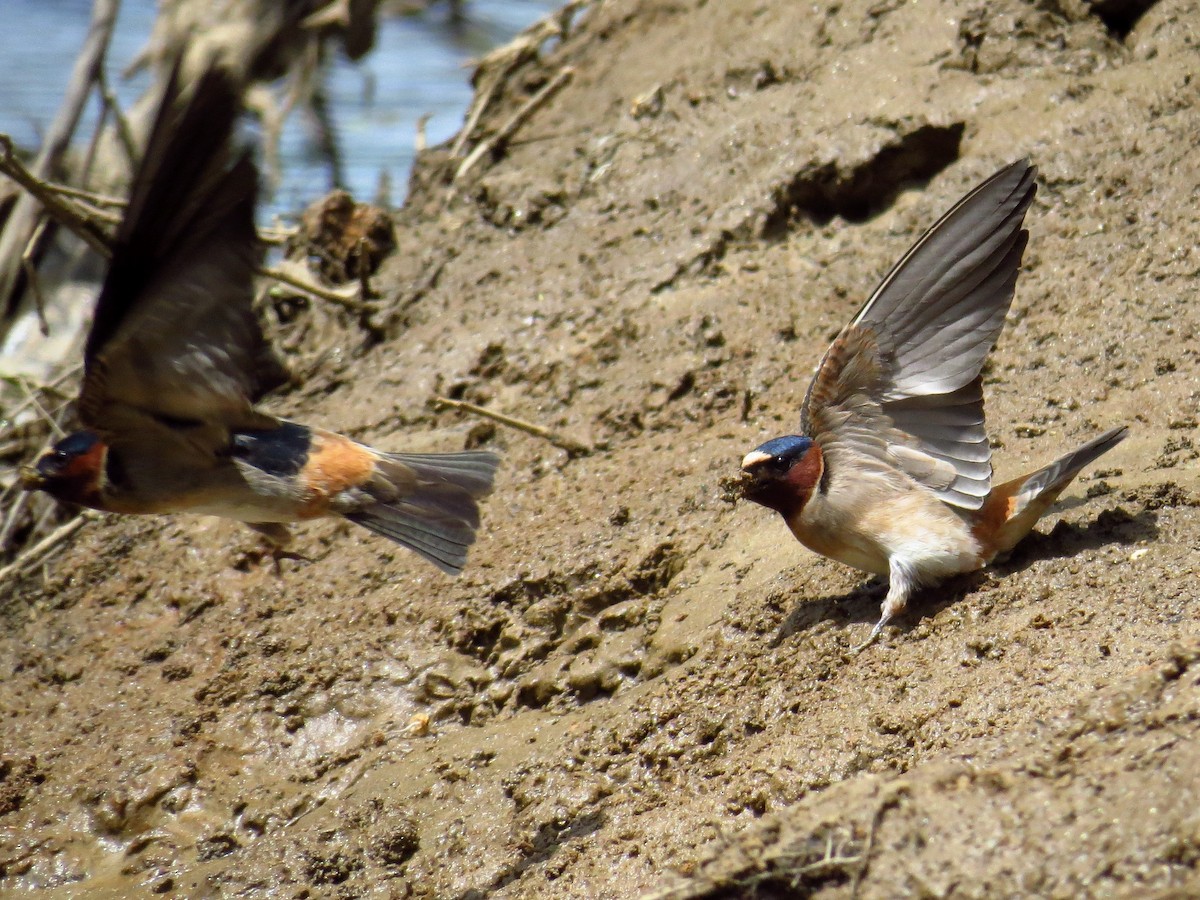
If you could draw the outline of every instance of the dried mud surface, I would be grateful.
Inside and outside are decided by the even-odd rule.
[[[314,560],[275,573],[245,556],[253,539],[235,524],[191,518],[97,521],[3,600],[0,640],[0,892],[8,896],[523,897],[1184,897],[1200,893],[1200,307],[1197,303],[1200,103],[1200,10],[1195,2],[1121,3],[613,0],[595,5],[565,41],[517,69],[487,121],[495,129],[563,65],[573,79],[448,200],[443,149],[425,154],[379,282],[392,314],[369,329],[330,308],[291,309],[282,333],[302,385],[272,402],[276,411],[394,449],[497,448],[505,462],[467,573],[452,581],[380,539],[336,522],[303,528],[297,548]],[[794,427],[808,376],[830,337],[919,233],[981,177],[1023,153],[1041,167],[1029,248],[1009,323],[985,373],[998,476],[1032,468],[1117,422],[1133,435],[1082,478],[1006,564],[922,595],[886,640],[855,659],[846,654],[875,620],[880,590],[856,573],[805,552],[765,510],[728,500],[722,484],[747,448]],[[545,424],[595,448],[585,455],[429,403],[439,393]]]

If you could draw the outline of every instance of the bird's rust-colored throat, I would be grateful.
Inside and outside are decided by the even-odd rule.
[[[824,471],[824,463],[822,451],[818,445],[814,443],[797,463],[790,468],[786,479],[796,503],[794,511],[798,511],[804,507],[819,483]]]
[[[44,452],[34,466],[25,466],[21,474],[22,487],[27,490],[40,490],[50,494],[60,500],[94,508],[102,508],[100,490],[103,479],[107,448],[102,442],[87,435],[88,441],[83,449],[64,452],[59,449],[64,446],[65,441]]]

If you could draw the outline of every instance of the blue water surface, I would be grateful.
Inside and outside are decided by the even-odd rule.
[[[402,202],[412,161],[418,118],[429,113],[426,135],[430,145],[446,140],[460,128],[471,97],[469,63],[559,6],[556,0],[466,0],[467,24],[461,28],[451,27],[447,5],[439,4],[419,16],[382,18],[374,51],[356,64],[338,56],[331,65],[327,85],[350,190],[361,199],[374,199],[383,173],[391,185],[391,201]],[[34,147],[59,107],[91,16],[91,0],[0,0],[0,132],[10,133],[19,145]],[[329,168],[318,157],[302,116],[293,115],[281,140],[282,180],[265,211],[292,215],[330,188]],[[109,77],[121,103],[128,105],[147,89],[145,79],[122,80],[121,73],[147,41],[156,12],[155,0],[124,0],[108,58]],[[84,141],[92,131],[86,122],[76,133]],[[87,122],[94,122],[99,105],[94,103]]]

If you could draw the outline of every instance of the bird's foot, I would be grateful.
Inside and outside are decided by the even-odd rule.
[[[298,552],[288,549],[292,539],[290,531],[285,525],[274,523],[253,523],[248,525],[263,538],[255,549],[241,551],[234,567],[245,570],[262,563],[269,558],[274,572],[278,576],[283,575],[282,560],[289,560],[306,563],[314,562],[312,558]]]
[[[303,563],[309,563],[314,562],[312,558],[298,552],[289,550],[265,541],[257,546],[239,550],[235,555],[233,561],[233,567],[241,571],[248,571],[261,565],[269,560],[274,574],[278,576],[283,574],[282,560],[288,560]]]
[[[879,620],[873,628],[866,641],[850,649],[851,655],[856,655],[876,641],[879,637],[884,627],[896,616],[903,612],[906,608],[908,597],[913,588],[903,571],[898,569],[893,562],[888,593],[881,607],[881,615]]]
[[[281,547],[268,547],[265,554],[271,557],[273,570],[277,576],[282,575],[282,560],[289,560],[306,564],[314,562],[313,558],[296,551],[291,551]]]
[[[879,621],[873,628],[866,640],[850,649],[850,654],[855,656],[874,643],[878,638],[887,622],[886,618]]]

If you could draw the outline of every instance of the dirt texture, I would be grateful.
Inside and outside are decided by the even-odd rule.
[[[213,519],[100,519],[3,598],[0,638],[0,892],[7,896],[602,898],[1186,897],[1200,895],[1200,218],[1200,3],[1154,2],[610,0],[591,4],[567,37],[513,67],[482,125],[494,132],[566,65],[574,75],[456,185],[447,147],[426,152],[396,223],[396,249],[373,280],[383,311],[368,318],[327,304],[276,304],[271,319],[299,379],[270,409],[395,450],[497,449],[505,460],[466,573],[456,581],[349,523],[305,526],[296,545],[311,563],[258,564],[246,529]],[[849,657],[878,615],[880,584],[800,548],[777,516],[729,496],[742,454],[795,426],[809,375],[833,335],[917,236],[979,179],[1026,153],[1040,168],[1025,263],[1008,323],[984,375],[998,478],[1037,467],[1110,426],[1128,423],[1132,436],[1085,474],[1008,562],[922,594],[880,644]],[[576,451],[430,402],[439,394],[537,422],[584,446]]]

